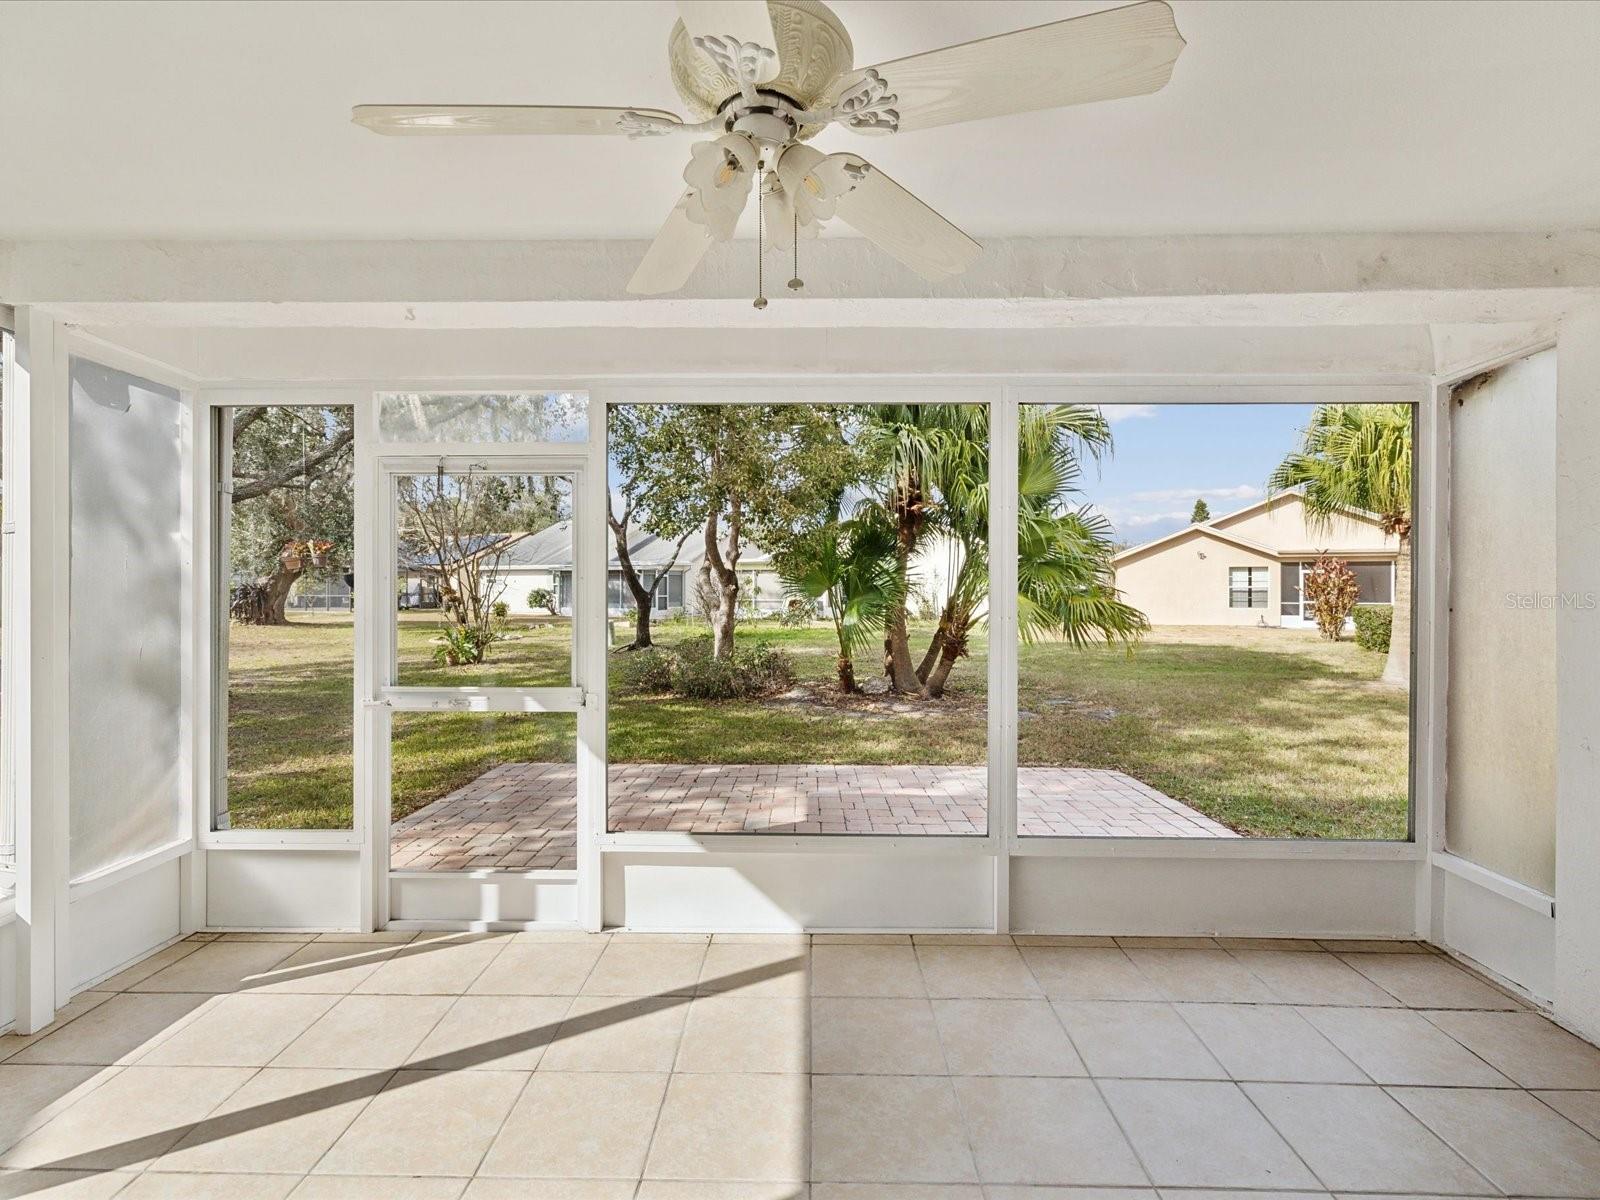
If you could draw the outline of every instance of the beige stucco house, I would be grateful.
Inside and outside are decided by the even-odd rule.
[[[1360,603],[1384,604],[1393,602],[1397,538],[1384,533],[1376,516],[1352,510],[1324,525],[1311,522],[1300,494],[1288,492],[1122,551],[1113,558],[1117,586],[1126,601],[1144,612],[1153,625],[1270,625],[1297,628],[1315,627],[1303,598],[1302,577],[1318,554],[1330,553],[1351,563],[1360,587]]]

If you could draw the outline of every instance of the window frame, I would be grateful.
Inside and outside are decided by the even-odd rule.
[[[1230,566],[1228,581],[1228,606],[1230,610],[1267,610],[1270,606],[1270,566]],[[1246,576],[1246,582],[1242,588],[1234,583],[1235,575],[1242,570]],[[1259,587],[1253,582],[1258,572],[1265,581]],[[1245,604],[1235,603],[1235,596],[1242,593],[1245,597]],[[1259,591],[1261,603],[1255,603],[1255,597]]]

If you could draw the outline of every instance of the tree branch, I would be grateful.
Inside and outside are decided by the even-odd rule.
[[[309,482],[320,477],[320,471],[343,453],[353,442],[354,430],[347,430],[340,433],[322,449],[299,464],[257,479],[235,484],[232,495],[234,503],[256,498],[303,478]]]

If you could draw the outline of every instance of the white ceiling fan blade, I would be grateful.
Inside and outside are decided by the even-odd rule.
[[[681,124],[680,116],[658,109],[572,106],[470,105],[359,105],[352,108],[352,121],[382,135],[408,135],[472,134],[481,135],[548,135],[552,134],[625,135],[631,131],[623,115],[632,114],[671,124]]]
[[[838,196],[835,215],[931,283],[964,271],[983,251],[977,242],[874,166],[852,153],[829,155],[809,176],[826,181],[837,163],[840,179],[853,181],[855,185]]]
[[[853,88],[873,84],[872,71],[881,77],[885,105],[898,114],[898,130],[908,131],[1029,111],[1146,94],[1166,86],[1184,43],[1165,0],[1145,0],[1139,3],[944,48],[854,71],[832,85],[826,103],[833,104]],[[861,124],[860,132],[893,132],[890,124]]]
[[[687,282],[713,242],[711,231],[704,225],[690,221],[685,212],[685,202],[691,194],[686,192],[671,212],[627,285],[628,292],[637,295],[655,295],[679,290]]]
[[[716,39],[722,43],[753,44],[771,52],[760,64],[754,82],[763,83],[776,77],[780,69],[777,41],[766,0],[678,0],[678,9],[685,28],[692,39],[707,38]]]

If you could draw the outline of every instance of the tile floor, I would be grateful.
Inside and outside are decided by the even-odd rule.
[[[1226,1197],[1437,1196],[1600,1197],[1600,1053],[1444,957],[1414,944],[1192,939],[934,936],[402,935],[197,935],[80,996],[45,1034],[0,1038],[0,1196],[460,1200],[1222,1200]]]
[[[932,767],[618,764],[609,768],[609,820],[612,830],[635,831],[956,835],[981,834],[985,829],[987,780],[984,767]],[[512,763],[493,767],[472,782],[394,823],[390,866],[396,870],[570,869],[574,867],[576,770],[572,764]],[[1019,767],[1019,829],[1024,836],[1235,837],[1234,831],[1123,773],[1106,769]]]

